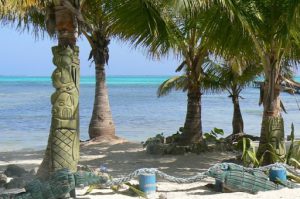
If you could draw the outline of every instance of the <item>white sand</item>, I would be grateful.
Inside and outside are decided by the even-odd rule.
[[[189,154],[181,156],[163,155],[165,156],[148,155],[139,143],[130,143],[123,140],[114,141],[106,140],[111,142],[111,144],[101,142],[95,143],[84,143],[81,150],[81,159],[80,164],[96,168],[102,165],[107,166],[110,175],[117,177],[128,174],[138,168],[157,168],[170,175],[181,177],[186,177],[194,175],[205,170],[216,163],[226,159],[234,157],[234,154],[216,152],[206,153],[198,155],[194,154]],[[209,178],[204,181],[190,184],[179,184],[171,183],[158,179],[157,185],[158,189],[157,193],[151,196],[151,198],[184,199],[202,198],[205,199],[224,199],[253,198],[269,199],[282,198],[291,199],[300,198],[300,189],[284,189],[276,191],[261,192],[255,195],[237,192],[235,193],[216,193],[204,186],[209,183],[213,183],[215,179]],[[31,169],[38,166],[42,160],[43,151],[21,151],[19,152],[0,152],[0,171],[3,171],[8,164],[18,164],[27,169]],[[115,193],[109,189],[104,189],[94,190],[90,195],[83,195],[87,188],[82,190],[77,189],[78,198],[95,199],[101,198],[110,199],[118,199],[135,198],[133,197]],[[135,180],[132,182],[138,184]]]

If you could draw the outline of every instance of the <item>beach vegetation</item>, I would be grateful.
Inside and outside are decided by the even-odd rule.
[[[133,196],[137,196],[142,198],[146,198],[146,199],[148,198],[146,194],[141,190],[140,189],[139,184],[133,184],[129,182],[127,182],[123,184],[128,187],[128,189],[124,191],[120,191],[117,189],[115,189],[115,192],[127,195]]]
[[[157,134],[156,136],[148,138],[145,142],[142,142],[142,144],[144,148],[148,146],[147,145],[155,144],[159,144],[163,143],[161,144],[165,143],[165,135],[164,137],[163,133],[159,133],[161,134]]]
[[[223,129],[218,128],[214,128],[209,132],[205,132],[203,135],[203,141],[199,143],[193,143],[186,145],[182,146],[180,142],[181,142],[181,137],[183,126],[177,132],[169,136],[166,136],[162,133],[157,135],[153,137],[148,138],[145,142],[142,142],[144,148],[146,148],[146,152],[150,154],[159,155],[167,154],[176,155],[182,155],[186,153],[194,153],[198,154],[206,152],[215,151],[231,151],[236,150],[234,146],[231,142],[229,142],[223,137],[225,133]]]
[[[224,131],[225,130],[221,129],[215,127],[214,129],[209,132],[204,133],[204,135],[203,136],[205,141],[208,142],[216,142],[220,141],[219,138],[219,136],[224,136]]]
[[[110,188],[114,193],[131,196],[132,197],[147,198],[146,194],[141,190],[140,189],[138,184],[133,184],[129,182],[125,182],[124,184],[116,185],[111,186]],[[104,188],[103,185],[100,185],[96,184],[94,185],[90,185],[86,192],[83,194],[86,195],[91,194],[93,190],[98,189],[102,189]]]
[[[279,156],[275,152],[267,151],[262,155],[260,159],[257,158],[257,154],[256,153],[257,149],[253,142],[248,138],[243,138],[243,140],[240,140],[240,144],[241,142],[243,146],[243,150],[241,158],[243,162],[243,165],[249,167],[258,167],[263,166],[263,159],[266,153],[270,153],[272,157],[275,161],[284,163],[288,163],[289,161],[289,165],[293,166],[296,168],[300,166],[299,162],[296,159],[292,158],[289,159],[285,158],[284,159]],[[300,179],[299,176],[294,174],[294,173],[287,171],[287,177],[288,179],[298,183],[300,183]],[[270,147],[272,150],[272,145]],[[292,148],[289,149],[292,150]]]
[[[254,144],[250,138],[244,138],[240,140],[239,141],[237,144],[237,148],[241,148],[242,150],[242,154],[241,158],[243,162],[243,165],[249,167],[258,167],[260,166],[262,162],[262,157],[260,160],[258,159],[257,158],[256,152],[257,150]]]
[[[271,161],[275,162],[279,162],[284,163],[288,165],[293,166],[296,168],[300,168],[299,155],[299,147],[300,142],[295,140],[294,127],[293,122],[291,125],[291,133],[289,137],[290,137],[289,149],[285,156],[281,156],[276,153],[276,148],[275,148],[270,144],[269,149],[270,147],[270,150],[266,150],[259,160],[257,157],[257,148],[253,141],[249,138],[244,138],[237,143],[237,149],[242,149],[242,154],[241,159],[243,160],[244,166],[258,167],[263,165],[263,160],[266,155],[266,154],[270,154],[273,160]]]

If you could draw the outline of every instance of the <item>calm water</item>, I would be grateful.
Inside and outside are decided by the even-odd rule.
[[[109,77],[108,82],[110,101],[113,116],[117,131],[117,135],[133,141],[141,141],[162,132],[167,135],[174,133],[184,123],[186,108],[186,97],[185,93],[179,92],[173,92],[168,96],[161,98],[156,98],[156,90],[159,84],[164,81],[167,77]],[[50,97],[54,90],[51,84],[50,78],[44,77],[0,77],[0,151],[7,151],[25,148],[36,149],[43,149],[46,145],[49,131],[51,111]],[[227,93],[220,93],[218,94],[208,94],[203,96],[202,111],[203,127],[205,131],[210,131],[213,127],[223,128],[228,135],[231,131],[232,105]],[[259,89],[252,88],[248,88],[243,91],[242,95],[245,99],[241,101],[241,107],[244,119],[246,132],[255,135],[259,136],[262,110],[258,105]],[[84,140],[88,139],[88,126],[91,115],[94,96],[94,77],[83,77],[81,80],[80,110],[81,128],[81,139]],[[294,122],[297,136],[300,137],[300,110],[298,109],[295,97],[284,93],[280,95],[289,114],[283,114],[286,126],[286,132],[290,132],[290,124]],[[300,94],[297,98],[300,106]]]

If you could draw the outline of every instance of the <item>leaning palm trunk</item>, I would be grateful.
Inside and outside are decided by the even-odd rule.
[[[104,64],[96,64],[95,71],[96,69],[96,77],[95,98],[93,112],[89,127],[89,134],[90,138],[94,138],[103,136],[107,136],[114,137],[115,135],[115,128],[110,108],[108,93],[108,91],[105,80],[106,79],[105,72],[105,68]]]
[[[233,92],[232,99],[233,104],[234,108],[233,113],[232,125],[233,131],[232,133],[235,134],[244,133],[244,126],[242,114],[240,108],[239,100],[239,96],[238,94]]]
[[[53,57],[53,63],[57,66],[52,75],[52,81],[56,91],[51,95],[52,111],[52,116],[50,134],[48,140],[48,144],[43,161],[38,171],[38,176],[44,179],[48,178],[50,173],[63,168],[67,168],[74,173],[77,169],[77,165],[79,158],[79,61],[78,57],[79,53],[79,49],[76,45],[76,24],[74,15],[66,8],[60,5],[56,5],[54,9],[55,11],[55,17],[56,29],[58,33],[58,46],[52,47]]]
[[[280,92],[279,67],[274,64],[273,67],[268,67],[266,75],[266,80],[264,84],[262,96],[263,96],[262,102],[263,102],[264,109],[262,121],[262,126],[261,130],[260,141],[257,155],[259,159],[263,156],[263,164],[269,164],[274,162],[276,158],[273,158],[274,153],[282,158],[285,154],[284,131],[284,122],[282,116],[281,117],[280,97],[279,98]]]
[[[196,143],[200,142],[202,137],[202,132],[201,111],[201,94],[200,90],[189,90],[187,95],[188,97],[187,112],[181,140],[180,139],[181,144],[185,144]]]

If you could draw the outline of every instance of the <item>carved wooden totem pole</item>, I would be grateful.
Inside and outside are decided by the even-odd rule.
[[[51,97],[52,109],[52,116],[51,133],[49,141],[51,145],[51,154],[52,158],[51,165],[54,170],[64,168],[68,168],[72,171],[76,171],[79,158],[79,137],[78,126],[79,90],[79,70],[78,47],[73,48],[57,46],[52,48],[53,54],[54,55],[53,62],[57,67],[52,74],[52,81],[56,91]]]
[[[67,7],[70,5],[76,6],[73,1],[67,2],[68,6],[65,6],[66,0],[59,1],[55,1],[55,5],[52,9],[52,16],[55,22],[55,27],[58,37],[58,46],[54,46],[52,49],[53,55],[53,62],[56,67],[52,75],[52,81],[55,92],[51,95],[52,113],[51,126],[47,149],[42,163],[38,172],[38,176],[45,179],[53,172],[63,168],[66,168],[73,172],[77,171],[77,165],[79,158],[79,61],[78,57],[79,53],[79,49],[76,45],[77,27],[77,21],[75,15]]]

